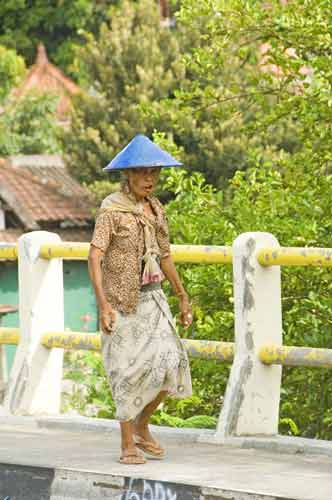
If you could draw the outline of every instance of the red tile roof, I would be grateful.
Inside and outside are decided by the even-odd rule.
[[[82,90],[75,83],[63,74],[61,70],[51,63],[49,62],[44,45],[39,43],[35,64],[30,69],[26,78],[19,88],[18,88],[13,92],[14,96],[19,97],[23,96],[28,92],[32,90],[36,90],[41,93],[52,93],[61,97],[60,98],[57,108],[57,115],[60,120],[65,120],[71,107],[71,96],[80,92]]]
[[[24,233],[24,231],[20,229],[8,229],[4,230],[0,230],[0,243],[15,243],[20,236]]]
[[[0,161],[0,196],[26,229],[38,229],[40,223],[65,221],[74,227],[87,225],[92,219],[91,210],[94,206],[87,191],[75,180],[69,174],[58,156],[40,155],[42,156],[28,156],[14,157]]]

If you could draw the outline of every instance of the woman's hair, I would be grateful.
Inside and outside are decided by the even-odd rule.
[[[120,176],[120,190],[123,192],[128,194],[130,191],[128,177],[124,171],[121,171]]]

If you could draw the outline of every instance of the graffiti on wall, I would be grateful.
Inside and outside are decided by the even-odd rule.
[[[177,500],[177,494],[167,483],[163,483],[154,481],[144,480],[139,480],[131,478],[130,477],[128,486],[126,488],[126,492],[122,496],[122,500]]]
[[[200,498],[197,488],[172,483],[164,482],[142,479],[126,478],[125,491],[120,500],[195,500]]]

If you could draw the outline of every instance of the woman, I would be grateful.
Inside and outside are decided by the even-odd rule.
[[[180,300],[181,324],[186,328],[192,323],[192,314],[188,298],[171,257],[167,222],[162,204],[152,194],[157,184],[161,167],[182,165],[147,138],[139,135],[104,169],[109,171],[122,169],[125,175],[121,191],[110,195],[103,201],[96,222],[89,255],[89,271],[95,292],[100,315],[102,334],[102,357],[116,406],[116,417],[120,420],[121,432],[121,453],[120,462],[126,464],[142,464],[146,462],[143,452],[156,458],[162,458],[166,452],[150,433],[148,425],[151,415],[167,395],[179,398],[190,397],[192,390],[188,358],[177,333],[174,321],[160,283],[166,276]]]

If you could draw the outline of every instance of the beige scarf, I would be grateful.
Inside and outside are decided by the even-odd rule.
[[[101,209],[131,213],[135,215],[139,220],[143,227],[145,247],[146,251],[143,257],[143,260],[145,264],[143,272],[142,281],[142,285],[154,282],[161,282],[164,278],[164,276],[157,261],[157,258],[160,254],[159,248],[152,245],[153,237],[152,235],[155,230],[154,226],[144,212],[144,206],[143,202],[137,202],[132,194],[125,194],[121,192],[117,192],[110,195],[102,202]]]

